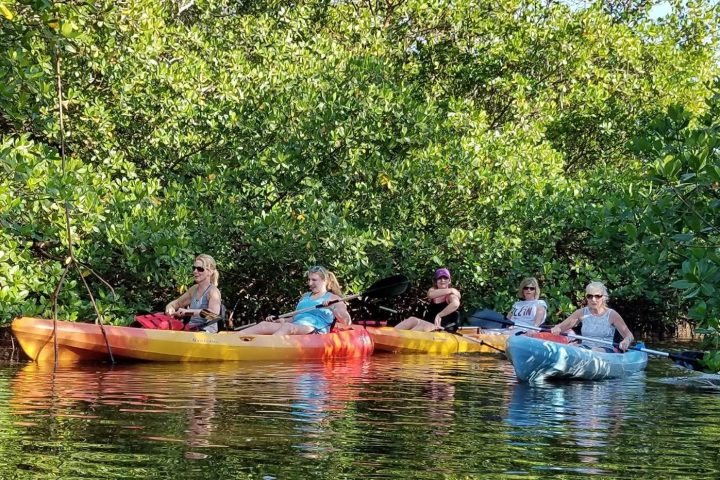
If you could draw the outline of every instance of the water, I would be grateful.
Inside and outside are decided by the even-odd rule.
[[[452,357],[377,355],[367,359],[304,364],[297,363],[141,364],[50,369],[27,365],[0,367],[0,479],[162,479],[402,478],[518,478],[594,476],[598,478],[717,478],[720,474],[720,395],[665,384],[659,380],[684,373],[663,360],[652,360],[646,373],[620,381],[530,386],[516,383],[511,365],[497,356],[456,356]]]

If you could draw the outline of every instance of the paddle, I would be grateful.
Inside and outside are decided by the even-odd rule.
[[[475,338],[455,331],[456,332],[445,330],[449,333],[459,336],[471,342],[486,346],[501,353],[505,354],[505,350],[503,350],[480,339]]]
[[[276,319],[290,318],[298,314],[314,310],[318,308],[324,308],[335,303],[342,302],[356,298],[362,297],[366,299],[375,298],[386,298],[396,296],[402,294],[407,290],[409,283],[408,278],[403,275],[395,275],[377,281],[361,293],[342,297],[331,301],[326,305],[321,304],[314,307],[310,307],[293,311],[274,317]]]
[[[483,329],[493,329],[497,328],[497,323],[501,323],[506,320],[505,316],[495,310],[483,309],[474,312],[468,319],[471,326]]]
[[[637,346],[630,346],[629,349],[643,352],[648,354],[665,357],[670,359],[694,370],[702,371],[705,369],[700,362],[700,359],[670,352],[660,351]],[[510,326],[516,326],[524,329],[547,332],[551,329],[516,323],[506,319],[496,319],[495,322]],[[612,342],[574,334],[563,333],[561,335],[570,338],[590,341],[603,344],[615,347],[619,345]]]
[[[475,338],[461,333],[456,330],[452,330],[456,327],[456,323],[452,323],[440,329],[434,331],[443,331],[455,335],[459,336],[471,342],[486,346],[499,352],[504,354],[506,350],[503,350],[488,343],[480,339]]]

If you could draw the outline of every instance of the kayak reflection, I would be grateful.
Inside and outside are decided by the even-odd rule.
[[[612,454],[617,446],[624,444],[621,438],[626,421],[635,416],[639,407],[644,401],[646,383],[644,372],[630,378],[616,381],[592,382],[577,382],[535,385],[519,382],[514,386],[504,421],[510,428],[509,444],[531,451],[542,450],[547,453],[546,445],[558,445],[551,450],[551,457],[545,460],[552,470],[567,470],[581,473],[608,474],[603,468],[605,457]],[[590,466],[577,468],[577,464],[586,464]],[[533,442],[526,442],[526,438],[533,438]]]

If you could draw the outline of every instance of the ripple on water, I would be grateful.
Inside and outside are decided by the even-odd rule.
[[[379,355],[366,359],[301,364],[271,362],[252,364],[171,365],[151,364],[62,368],[55,372],[30,365],[0,370],[0,446],[3,450],[0,478],[284,478],[413,478],[595,475],[599,477],[629,478],[638,476],[712,478],[719,476],[715,462],[720,444],[720,397],[676,388],[654,381],[667,375],[664,363],[651,362],[648,374],[613,382],[586,382],[534,385],[518,384],[510,364],[496,356],[456,356],[450,357]]]

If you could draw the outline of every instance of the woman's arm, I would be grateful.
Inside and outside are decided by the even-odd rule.
[[[620,315],[615,311],[611,309],[610,316],[610,321],[620,333],[623,337],[623,339],[619,345],[620,350],[627,351],[634,339],[633,335]]]
[[[178,309],[189,305],[192,293],[195,286],[193,285],[182,295],[176,299],[167,304],[165,308],[165,314],[170,315],[174,315]]]
[[[208,310],[217,315],[221,314],[221,305],[222,303],[221,298],[221,294],[218,288],[214,287],[209,294],[208,301]]]
[[[537,305],[536,308],[536,314],[534,319],[533,322],[535,326],[539,326],[540,325],[544,322],[546,313],[546,309],[545,307],[541,305]]]
[[[458,300],[461,298],[460,292],[454,288],[437,289],[433,287],[428,290],[427,297],[430,300],[444,296],[453,295],[457,296]]]
[[[458,310],[460,305],[460,298],[453,294],[448,295],[446,300],[448,305],[439,312],[434,319],[435,327],[439,329],[442,327],[441,322],[442,317],[443,317]]]
[[[559,334],[568,330],[575,327],[581,318],[582,314],[582,310],[580,309],[574,312],[565,320],[551,329],[551,333],[555,334]]]
[[[336,303],[332,304],[330,308],[334,315],[337,322],[349,327],[351,324],[351,317],[347,309],[346,303],[341,301]],[[341,297],[334,295],[331,298],[331,300],[337,300]]]

